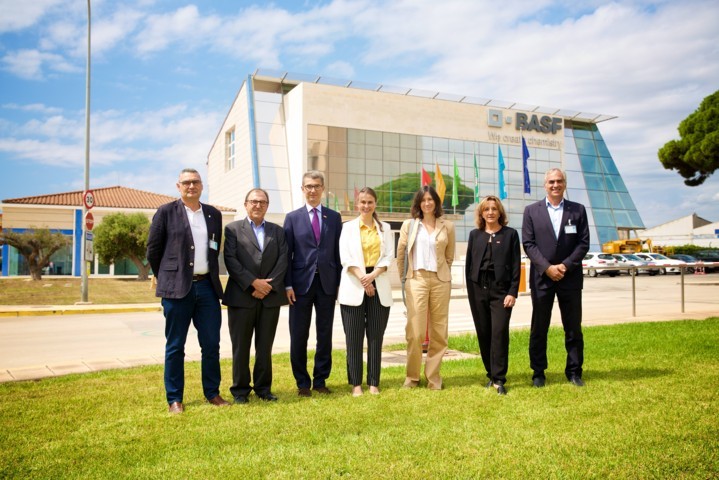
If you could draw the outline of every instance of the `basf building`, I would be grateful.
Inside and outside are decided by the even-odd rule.
[[[258,186],[270,192],[269,220],[282,224],[285,213],[302,206],[301,178],[305,170],[314,169],[325,172],[325,205],[340,211],[346,221],[353,216],[355,191],[367,185],[378,191],[378,215],[397,231],[402,220],[409,217],[410,200],[420,186],[423,169],[433,178],[433,185],[441,179],[447,185],[443,208],[457,226],[458,252],[462,252],[473,224],[477,198],[490,194],[500,195],[500,186],[505,188],[504,204],[512,227],[520,230],[524,206],[544,197],[543,179],[545,171],[556,166],[568,172],[567,198],[585,204],[589,216],[592,250],[599,250],[604,242],[628,236],[629,231],[645,227],[597,125],[615,117],[432,92],[308,76],[257,70],[243,82],[208,155],[209,203],[236,208],[239,214],[247,190]],[[528,194],[526,193],[522,139],[527,145]]]

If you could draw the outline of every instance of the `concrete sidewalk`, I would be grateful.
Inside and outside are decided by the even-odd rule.
[[[159,302],[153,304],[58,306],[0,306],[0,382],[35,379],[68,374],[163,363],[164,351],[164,320]],[[719,274],[685,277],[684,314],[681,310],[680,277],[672,275],[636,278],[636,316],[632,316],[631,276],[586,278],[583,300],[583,322],[585,326],[644,321],[662,321],[680,319],[701,319],[719,315]],[[475,331],[464,288],[453,288],[450,305],[449,334]],[[400,291],[396,289],[384,344],[404,342],[405,315]],[[512,315],[511,328],[528,328],[531,320],[531,298],[521,294]],[[282,307],[273,353],[289,352],[288,307]],[[188,362],[201,359],[195,333],[191,331],[187,338],[186,355]],[[345,343],[340,314],[336,308],[333,342],[335,348],[343,348]],[[226,327],[226,310],[223,308],[223,324],[221,344],[221,358],[231,358],[231,347]],[[389,351],[384,361],[388,364],[403,363],[397,355]],[[553,325],[561,325],[558,308],[554,308]],[[315,341],[313,332],[308,343],[312,349]]]

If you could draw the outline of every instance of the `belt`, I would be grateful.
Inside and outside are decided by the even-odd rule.
[[[193,275],[192,281],[195,282],[201,281],[209,278],[209,274],[195,274],[197,275]]]

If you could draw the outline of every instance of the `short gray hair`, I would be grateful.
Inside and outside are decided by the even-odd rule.
[[[544,179],[544,181],[545,185],[548,179],[549,175],[555,172],[559,172],[561,174],[565,184],[566,184],[567,179],[566,174],[562,169],[558,168],[555,167],[548,170],[545,174]]]
[[[320,180],[322,185],[324,185],[324,177],[323,173],[317,170],[311,170],[304,173],[304,174],[302,178],[302,183],[304,183],[304,179],[306,178],[310,178],[314,180]]]

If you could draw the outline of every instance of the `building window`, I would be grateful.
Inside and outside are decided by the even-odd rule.
[[[225,171],[231,170],[235,168],[235,127],[225,133]]]

